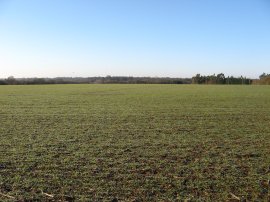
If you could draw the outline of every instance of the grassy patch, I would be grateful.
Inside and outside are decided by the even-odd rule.
[[[0,86],[0,201],[29,200],[40,200],[125,201],[174,201],[178,200],[203,201],[226,201],[231,200],[266,201],[270,199],[270,88],[266,86],[208,86],[186,85],[43,85],[39,86]]]

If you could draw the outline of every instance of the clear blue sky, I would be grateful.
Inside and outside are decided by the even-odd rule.
[[[116,75],[127,76],[153,76],[190,77],[196,73],[209,74],[222,72],[228,75],[238,76],[243,75],[255,78],[264,72],[270,73],[270,0],[264,0],[71,0],[0,0],[0,79],[12,75],[16,77],[96,76]]]

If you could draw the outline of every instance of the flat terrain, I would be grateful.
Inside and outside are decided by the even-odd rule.
[[[182,201],[270,201],[270,195],[270,105],[270,86],[166,85],[37,85],[35,86],[0,86],[0,201],[32,200],[71,201]]]

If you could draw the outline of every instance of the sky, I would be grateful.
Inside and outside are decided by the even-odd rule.
[[[50,77],[67,76],[71,77],[112,76],[141,76],[164,77],[191,77],[198,73],[207,75],[221,72],[227,75],[238,76],[242,75],[252,78],[256,78],[264,72],[270,73],[270,0],[116,0],[0,0],[0,78],[5,78],[9,76],[20,77]]]

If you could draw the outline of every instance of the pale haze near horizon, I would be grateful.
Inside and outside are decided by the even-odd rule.
[[[105,75],[118,76],[187,77],[191,77],[198,73],[205,74],[224,73],[228,75],[256,78],[263,72],[270,72],[270,4],[268,0],[229,0],[223,1],[207,0],[203,1],[189,0],[146,0],[133,0],[129,1],[119,0],[66,1],[62,0],[57,1],[47,0],[42,1],[27,0],[23,1],[15,0],[0,0],[0,78],[5,78],[12,75],[16,77],[50,77],[67,76],[76,77],[107,76]]]

